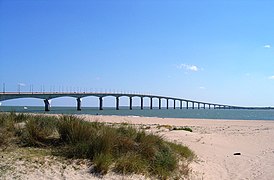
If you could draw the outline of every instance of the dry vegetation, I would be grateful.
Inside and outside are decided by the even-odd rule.
[[[113,125],[96,122],[87,122],[75,116],[63,116],[59,117],[39,116],[11,113],[10,114],[0,113],[0,151],[7,153],[6,148],[21,148],[43,149],[52,156],[68,159],[84,159],[89,160],[92,165],[92,173],[103,175],[111,171],[120,174],[141,174],[147,176],[156,177],[160,179],[168,179],[166,178],[178,179],[183,176],[187,176],[189,170],[188,163],[192,160],[194,156],[193,152],[186,147],[181,145],[165,141],[162,137],[152,133],[148,133],[143,130],[139,129],[127,124]],[[9,167],[0,167],[0,176],[6,172]]]

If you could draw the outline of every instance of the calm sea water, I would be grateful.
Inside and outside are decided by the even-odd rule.
[[[140,107],[134,107],[133,110],[129,110],[128,107],[121,107],[120,110],[115,110],[115,108],[109,108],[105,107],[101,112],[96,106],[96,108],[86,107],[82,107],[82,111],[77,111],[75,107],[51,107],[51,111],[47,112],[44,111],[44,107],[30,106],[26,107],[22,106],[0,106],[0,112],[9,112],[13,111],[17,112],[36,113],[61,114],[79,114],[102,115],[109,115],[132,116],[140,116],[151,117],[174,118],[190,118],[213,119],[230,119],[234,120],[238,119],[245,120],[274,120],[274,110],[246,110],[212,109],[160,109],[162,110],[156,109],[151,110],[147,108],[143,110],[140,109]]]

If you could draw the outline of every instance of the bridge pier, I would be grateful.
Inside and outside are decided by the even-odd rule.
[[[169,109],[169,99],[167,99],[167,107],[165,108]]]
[[[159,98],[159,109],[161,109],[161,98]]]
[[[186,109],[189,109],[189,103],[190,102],[186,101]]]
[[[200,103],[198,103],[198,109],[200,109]]]
[[[116,97],[116,110],[119,110],[119,97]]]
[[[48,99],[46,99],[44,100],[45,106],[45,111],[50,111],[50,103]]]
[[[208,104],[209,108],[210,110],[211,108],[211,104]]]
[[[103,97],[99,97],[99,110],[103,110]]]
[[[130,108],[128,109],[132,110],[132,97],[129,97],[130,103]]]
[[[176,109],[176,100],[174,98],[174,109]]]
[[[141,97],[141,110],[143,110],[143,97]]]
[[[195,104],[196,103],[192,102],[192,109],[194,109]]]
[[[150,101],[150,109],[153,109],[153,98],[151,96]]]
[[[182,109],[182,106],[183,102],[181,100],[180,102],[180,109]]]
[[[81,100],[82,102],[81,98],[77,98],[76,101],[77,99],[77,111],[81,111]]]

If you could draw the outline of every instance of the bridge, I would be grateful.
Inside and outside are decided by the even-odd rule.
[[[120,107],[119,101],[120,97],[128,97],[129,101],[129,109],[132,110],[133,104],[133,97],[137,97],[140,98],[140,109],[144,109],[144,98],[149,98],[150,100],[149,108],[153,110],[153,100],[158,98],[158,108],[161,109],[162,107],[162,99],[166,100],[166,108],[168,109],[170,108],[169,103],[170,100],[174,102],[171,108],[176,109],[176,102],[179,101],[180,103],[180,109],[183,109],[183,102],[185,102],[185,109],[194,109],[196,104],[196,108],[201,109],[207,109],[205,108],[212,109],[247,109],[243,107],[220,104],[205,102],[197,101],[186,99],[172,97],[152,95],[143,94],[125,93],[109,93],[87,92],[31,92],[2,92],[0,95],[0,102],[2,101],[21,98],[34,98],[43,99],[45,107],[45,111],[50,111],[50,100],[55,98],[64,97],[72,97],[76,99],[76,105],[77,105],[76,109],[79,111],[81,110],[81,106],[82,98],[92,96],[99,98],[99,110],[103,110],[103,98],[108,96],[112,96],[116,98],[116,110],[119,110],[119,105]]]

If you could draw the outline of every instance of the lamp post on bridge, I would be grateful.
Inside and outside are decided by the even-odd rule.
[[[5,94],[5,83],[3,83],[3,94]]]
[[[33,86],[34,85],[30,84],[30,93],[33,94]]]
[[[18,88],[17,88],[19,95],[20,93],[20,84],[18,84]]]
[[[27,86],[23,83],[18,83],[18,92],[20,95],[21,91],[21,86]]]

